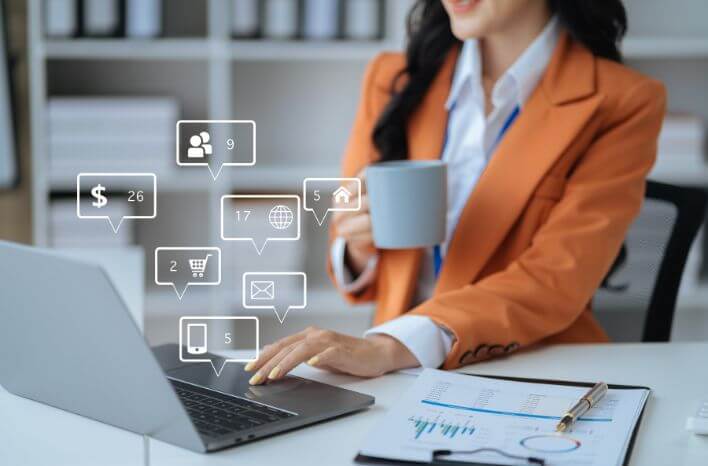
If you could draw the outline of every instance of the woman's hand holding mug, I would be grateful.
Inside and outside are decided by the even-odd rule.
[[[346,243],[346,257],[347,265],[354,275],[358,275],[365,269],[370,259],[377,253],[374,244],[371,217],[369,207],[369,198],[367,194],[364,172],[362,171],[358,176],[361,180],[361,209],[357,211],[335,211],[332,219],[332,223],[338,236],[344,239]],[[346,187],[351,192],[358,190],[354,182]]]

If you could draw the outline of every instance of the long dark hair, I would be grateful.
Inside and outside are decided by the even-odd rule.
[[[452,34],[449,18],[440,0],[417,0],[408,16],[408,43],[406,53],[406,66],[396,77],[391,85],[392,97],[380,116],[373,130],[372,139],[383,160],[395,160],[406,159],[408,155],[406,128],[408,120],[420,103],[439,70],[449,50],[460,41]],[[619,43],[625,34],[627,26],[626,12],[621,0],[548,0],[549,7],[574,39],[581,43],[597,56],[620,62],[621,58]]]

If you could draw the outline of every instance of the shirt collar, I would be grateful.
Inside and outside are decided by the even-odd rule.
[[[495,84],[492,93],[492,101],[496,107],[511,98],[515,99],[517,104],[521,106],[525,103],[539,82],[552,56],[560,34],[559,20],[554,15],[543,30],[499,79]],[[477,39],[467,39],[464,43],[457,62],[451,88],[445,106],[449,111],[458,99],[461,92],[466,85],[481,87],[481,57]]]

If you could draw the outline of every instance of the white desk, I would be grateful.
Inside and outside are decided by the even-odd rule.
[[[698,437],[683,430],[686,417],[695,410],[698,400],[708,393],[708,343],[665,344],[564,345],[517,354],[512,357],[466,367],[465,372],[592,381],[602,379],[612,383],[648,385],[653,389],[634,448],[631,464],[644,466],[687,465],[708,465],[708,437]],[[209,455],[200,455],[156,441],[151,441],[151,464],[160,466],[199,465],[282,465],[294,466],[314,464],[324,466],[349,465],[370,428],[383,417],[413,376],[395,373],[378,379],[366,380],[329,374],[304,366],[298,369],[297,374],[377,396],[376,405],[368,411]],[[142,465],[142,438],[130,433],[13,396],[2,390],[0,394],[0,465]]]

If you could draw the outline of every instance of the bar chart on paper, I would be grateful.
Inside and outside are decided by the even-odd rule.
[[[415,439],[440,436],[444,438],[454,439],[458,435],[461,437],[470,436],[474,433],[475,429],[468,421],[463,424],[453,421],[449,421],[439,418],[431,419],[421,416],[411,416],[409,419],[413,424],[415,431]]]
[[[590,466],[621,464],[634,426],[648,395],[648,389],[612,390],[590,411],[576,422],[567,434],[556,434],[555,426],[564,412],[582,396],[587,388],[509,381],[426,370],[387,416],[385,422],[372,432],[361,453],[370,456],[389,459],[430,462],[432,450],[458,450],[495,449],[468,455],[458,454],[450,456],[450,460],[503,464],[516,464],[517,460],[499,455],[498,450],[512,455],[541,457],[550,465],[580,464]]]

